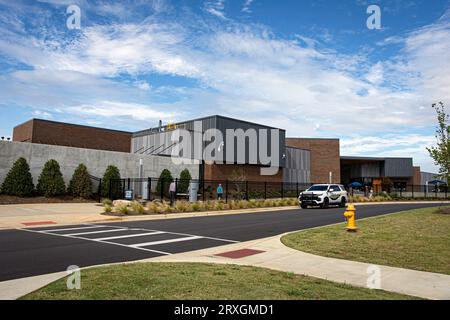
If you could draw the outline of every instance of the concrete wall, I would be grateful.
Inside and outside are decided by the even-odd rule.
[[[170,157],[136,155],[128,153],[78,148],[39,144],[20,142],[10,142],[0,141],[0,183],[2,183],[13,164],[19,157],[24,157],[30,166],[31,171],[35,185],[46,161],[53,158],[59,162],[66,184],[69,182],[75,169],[80,163],[84,163],[87,167],[91,175],[98,177],[102,177],[107,166],[114,165],[118,167],[122,178],[135,178],[139,177],[139,160],[143,159],[143,177],[158,177],[163,169],[168,168],[172,173],[173,177],[179,177],[180,172],[186,168],[190,171],[191,175],[194,179],[198,178],[199,168],[199,164],[191,165],[174,165]]]

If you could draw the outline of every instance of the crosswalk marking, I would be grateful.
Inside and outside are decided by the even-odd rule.
[[[107,244],[155,253],[162,255],[169,255],[173,253],[147,248],[144,247],[195,240],[200,239],[206,239],[224,242],[234,243],[239,241],[218,238],[166,231],[127,227],[123,226],[87,224],[85,226],[79,227],[73,227],[54,229],[34,229],[22,228],[17,230],[19,230],[43,234],[62,237]],[[127,244],[114,242],[114,240],[130,238],[136,238],[133,242],[139,242],[139,237],[152,236],[154,235],[166,235],[169,237],[178,236],[178,238],[174,238],[162,240],[140,243],[135,243]],[[140,231],[142,233],[110,235],[101,237],[102,233],[119,232],[135,231]],[[81,232],[67,233],[58,233],[58,231],[74,231],[78,230]],[[88,230],[97,228],[101,230]],[[92,235],[94,237],[85,237],[88,235]],[[100,237],[95,237],[97,233]]]
[[[70,228],[52,229],[38,230],[41,232],[52,232],[65,231],[78,230],[87,229],[100,228],[105,227],[107,226],[98,225],[94,226],[88,225],[90,226],[80,227]]]
[[[116,232],[120,232],[132,230],[134,229],[113,229],[111,230],[103,230],[95,231],[85,232],[77,233],[65,234],[67,235],[74,236],[81,235],[85,235],[101,233]]]
[[[127,238],[144,236],[162,234],[164,234],[164,232],[159,231],[155,231],[153,232],[145,233],[133,234],[129,235],[115,236],[101,238],[97,238],[95,239],[101,241],[106,240],[110,240]]]
[[[164,240],[150,242],[135,244],[129,245],[132,247],[142,247],[156,245],[168,243],[179,242],[184,241],[188,241],[203,238],[200,236],[191,236],[189,237],[179,238]]]

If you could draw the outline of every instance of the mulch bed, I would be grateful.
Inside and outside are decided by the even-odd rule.
[[[70,196],[64,196],[47,198],[42,196],[30,197],[21,197],[4,195],[0,195],[0,205],[11,204],[23,204],[46,203],[92,203],[97,201],[79,198],[75,198]]]

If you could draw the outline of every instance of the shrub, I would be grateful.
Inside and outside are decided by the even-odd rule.
[[[187,193],[190,181],[192,178],[190,173],[188,169],[184,169],[180,174],[180,179],[178,183],[178,188],[177,192],[183,193]]]
[[[19,158],[13,165],[9,171],[1,187],[1,192],[8,195],[18,196],[22,197],[26,196],[30,196],[33,194],[34,188],[32,177],[30,172],[30,168],[27,162],[24,158]]]
[[[189,203],[188,203],[185,201],[177,201],[175,207],[177,211],[181,212],[185,212],[189,211],[190,207]]]
[[[102,183],[102,190],[101,195],[104,197],[110,197],[110,195],[112,199],[117,199],[122,197],[122,193],[121,186],[119,182],[117,181],[121,179],[119,169],[115,166],[111,165],[107,167],[103,176]],[[110,187],[111,185],[111,189],[110,191]]]
[[[131,204],[131,207],[134,212],[139,214],[143,214],[145,213],[145,209],[143,205],[137,201],[133,201]]]
[[[117,208],[118,211],[123,214],[128,214],[129,212],[129,207],[125,204],[120,204]]]
[[[103,198],[101,201],[104,206],[105,206],[107,205],[112,206],[112,202],[111,200],[107,198]]]
[[[173,179],[171,172],[167,169],[164,169],[161,173],[157,183],[156,190],[157,194],[160,195],[162,186],[163,184],[163,195],[167,197],[169,196],[169,188],[170,184]]]
[[[219,210],[223,210],[223,203],[219,201],[217,203],[216,201],[215,208],[215,209],[221,211]]]
[[[104,212],[108,213],[112,212],[112,208],[111,205],[106,204],[104,207]]]
[[[38,193],[46,197],[62,195],[65,193],[65,186],[62,174],[60,170],[59,164],[56,160],[50,159],[52,160],[47,161],[40,175],[38,180],[37,189]]]
[[[201,211],[201,207],[200,203],[196,202],[192,204],[192,210],[195,211]]]
[[[86,199],[92,197],[92,183],[87,169],[84,164],[79,164],[79,165],[74,172],[71,180],[68,187],[68,193],[75,197],[80,197]]]

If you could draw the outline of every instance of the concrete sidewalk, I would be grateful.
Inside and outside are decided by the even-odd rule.
[[[231,210],[200,212],[161,214],[156,214],[114,217],[116,216],[103,215],[103,206],[99,203],[50,203],[46,204],[26,204],[0,205],[0,229],[17,228],[25,227],[25,223],[34,223],[51,221],[59,225],[66,225],[87,223],[129,221],[181,218],[248,213],[257,213],[261,212],[299,209],[299,206],[281,207],[257,208]],[[418,204],[425,203],[435,203],[450,204],[450,201],[413,201],[400,202],[378,202],[356,203],[359,206],[387,204],[397,204],[414,203]],[[42,227],[39,224],[34,227]]]

